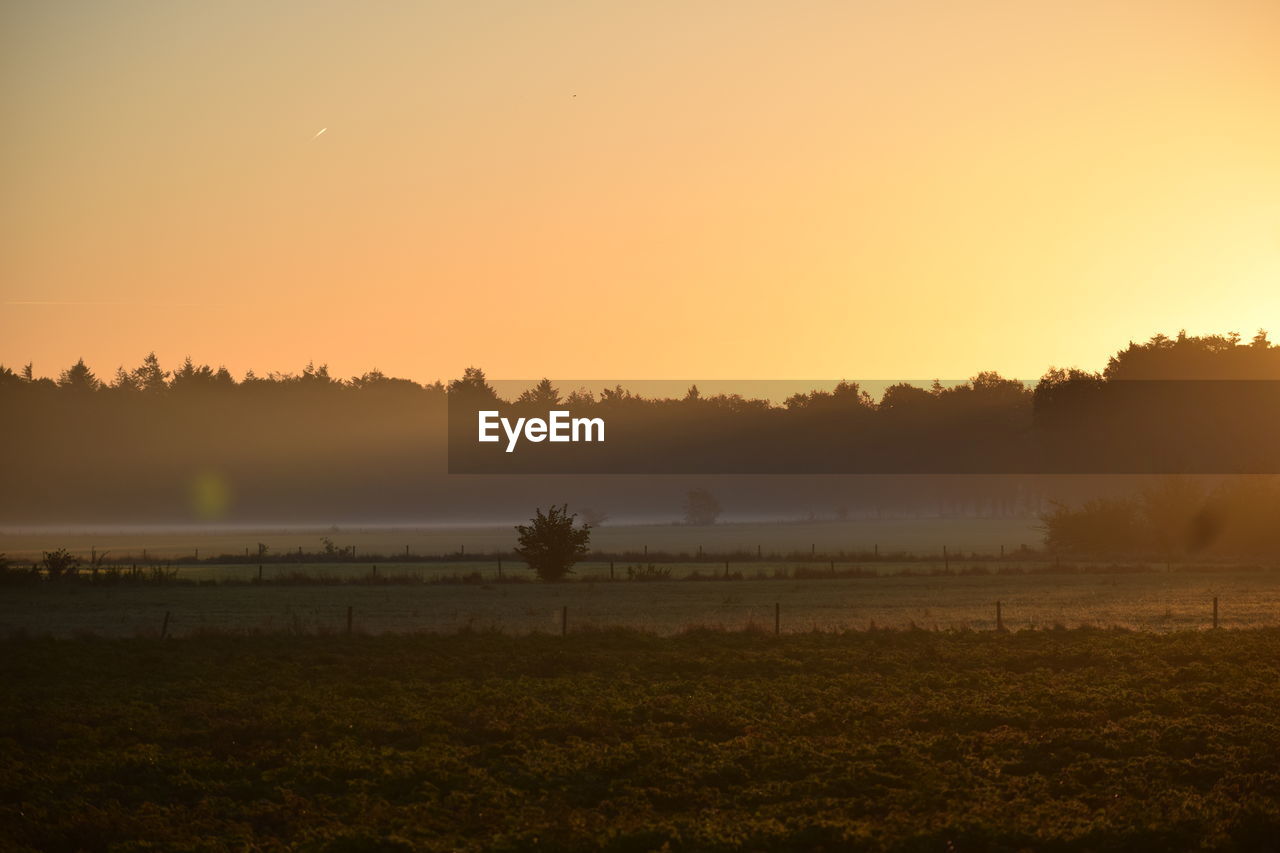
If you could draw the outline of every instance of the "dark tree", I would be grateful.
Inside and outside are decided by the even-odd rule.
[[[539,507],[529,525],[517,525],[519,546],[515,552],[525,560],[541,580],[553,582],[562,580],[571,570],[572,566],[588,552],[591,525],[587,524],[577,527],[573,526],[577,515],[567,513],[567,505],[552,506],[545,515]]]
[[[43,552],[42,564],[49,579],[54,580],[64,576],[74,577],[78,570],[79,560],[70,554],[64,547],[51,552]]]
[[[58,386],[63,389],[89,392],[98,390],[102,385],[93,372],[88,368],[83,359],[79,359],[76,363],[61,374],[58,381]]]
[[[153,393],[163,392],[167,386],[168,373],[161,368],[157,357],[154,351],[146,356],[142,365],[133,371],[133,377],[137,386],[141,390]]]
[[[610,517],[609,513],[593,508],[587,508],[583,510],[582,515],[585,525],[592,528],[598,527],[604,524]]]
[[[515,403],[530,406],[536,408],[552,409],[561,405],[561,400],[559,392],[547,378],[543,378],[536,386],[521,393]]]
[[[703,488],[688,491],[684,507],[685,522],[692,525],[713,525],[721,513],[722,509],[717,499],[707,490]]]

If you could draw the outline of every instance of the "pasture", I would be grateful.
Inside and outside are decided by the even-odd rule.
[[[364,565],[313,566],[314,576],[363,573],[360,583],[42,583],[11,587],[0,593],[0,634],[125,637],[157,635],[168,614],[167,634],[176,636],[226,632],[345,633],[348,607],[356,633],[498,631],[512,634],[561,633],[566,615],[569,629],[621,627],[667,635],[698,626],[775,629],[775,609],[782,632],[867,630],[873,627],[989,630],[996,627],[996,601],[1001,602],[1004,625],[1009,629],[1096,626],[1155,631],[1193,630],[1211,626],[1213,598],[1220,599],[1221,626],[1237,628],[1280,626],[1280,570],[1258,567],[1183,566],[1107,571],[1105,566],[1074,572],[994,573],[1022,567],[1003,563],[989,574],[929,574],[938,564],[859,565],[858,570],[883,573],[859,577],[799,579],[769,574],[797,569],[772,563],[759,566],[762,579],[637,581],[608,579],[607,567],[589,564],[578,567],[585,579],[569,583],[497,582],[493,566],[484,567],[487,581],[464,583],[375,582]],[[257,570],[255,566],[183,568],[182,572],[245,578]],[[382,566],[383,577],[423,568]],[[716,565],[686,564],[685,571],[716,572]],[[506,577],[530,575],[526,569],[507,567]],[[270,570],[289,573],[296,567],[280,565]],[[476,565],[458,564],[457,570],[476,570]],[[957,564],[961,573],[977,567]]]
[[[366,526],[358,525],[173,528],[169,527],[0,527],[0,551],[13,559],[37,559],[42,551],[61,546],[84,558],[94,551],[122,559],[146,555],[158,559],[188,558],[198,552],[202,556],[255,554],[261,542],[274,554],[318,551],[326,537],[342,548],[355,546],[358,554],[400,555],[407,551],[415,556],[446,557],[450,555],[509,552],[515,545],[514,525],[524,519],[513,519],[509,524]],[[1038,547],[1042,536],[1037,520],[1026,518],[894,518],[822,521],[723,523],[707,526],[672,524],[605,524],[592,531],[592,549],[602,552],[663,552],[694,554],[700,548],[713,553],[783,554],[815,552],[834,555],[870,552],[936,554],[945,546],[957,551],[997,554],[1002,546],[1012,552],[1022,545]]]

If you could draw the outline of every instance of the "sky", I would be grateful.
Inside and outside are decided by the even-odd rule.
[[[1157,333],[1280,330],[1280,4],[1272,0],[1018,0],[814,2],[322,2],[5,0],[0,18],[0,363],[53,375],[81,356],[103,376],[154,351],[170,367],[186,357],[242,372],[297,371],[311,360],[344,377],[372,369],[429,382],[477,364],[493,377],[590,376],[617,378],[962,378],[983,370],[1035,378],[1051,365],[1101,369],[1109,352]]]

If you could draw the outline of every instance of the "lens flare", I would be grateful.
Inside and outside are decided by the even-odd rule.
[[[231,491],[229,485],[222,476],[214,472],[201,472],[191,482],[189,491],[191,507],[195,515],[202,520],[216,520],[225,516],[231,502]]]

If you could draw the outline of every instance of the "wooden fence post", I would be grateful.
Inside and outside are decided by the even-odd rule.
[[[160,639],[163,640],[166,638],[168,625],[170,620],[170,611],[166,611],[164,617],[160,634]]]
[[[263,578],[263,568],[262,564],[258,564],[258,571],[257,578],[258,582],[261,582]]]
[[[610,575],[610,581],[614,580],[614,561],[610,561],[609,567]]]
[[[1213,596],[1213,628],[1216,629],[1219,627],[1219,601],[1217,596]]]
[[[998,601],[996,603],[996,631],[1005,631],[1002,616],[1002,602]]]
[[[944,561],[944,569],[949,571],[949,556],[947,546],[943,544],[942,549]]]

